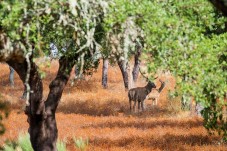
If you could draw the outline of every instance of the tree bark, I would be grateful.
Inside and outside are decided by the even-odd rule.
[[[42,130],[42,122],[44,119],[44,101],[42,100],[43,94],[43,87],[42,82],[37,69],[38,69],[34,62],[30,58],[31,64],[31,68],[30,73],[29,84],[31,88],[30,96],[29,101],[29,106],[26,106],[25,112],[27,115],[28,116],[29,130],[31,142],[32,145],[34,150],[36,151],[38,146],[42,142],[42,138],[44,135],[43,131]],[[7,62],[10,66],[14,68],[14,69],[18,74],[21,80],[25,83],[27,68],[27,63],[25,59],[22,63],[14,62],[14,60],[11,60]]]
[[[102,76],[102,85],[104,89],[105,87],[105,90],[108,86],[108,62],[109,64],[108,58],[104,58],[103,61]]]
[[[59,69],[56,77],[51,83],[49,86],[50,91],[46,101],[45,103],[46,115],[46,119],[47,120],[43,121],[43,132],[44,130],[46,134],[46,138],[42,140],[42,146],[38,148],[38,150],[53,151],[58,150],[56,149],[56,145],[58,134],[58,132],[56,123],[55,114],[56,110],[61,98],[64,88],[66,85],[69,79],[70,75],[70,73],[74,65],[72,57],[71,59],[67,58],[61,58],[59,61]]]
[[[121,71],[124,83],[125,90],[127,91],[129,87],[127,86],[129,85],[128,74],[127,70],[128,66],[127,62],[124,60],[118,60],[118,65]]]
[[[58,135],[57,125],[56,124],[55,113],[61,97],[64,88],[69,78],[71,70],[73,66],[73,59],[69,59],[64,57],[59,60],[59,69],[56,77],[49,86],[50,91],[47,99],[45,103],[43,99],[43,84],[38,72],[38,68],[30,57],[31,66],[29,84],[31,88],[29,100],[29,106],[26,106],[25,112],[28,116],[29,130],[31,143],[34,151],[56,151],[56,143]],[[27,69],[27,63],[25,59],[22,63],[13,62],[15,61],[10,59],[7,63],[14,68],[23,82],[25,82]]]
[[[225,1],[226,0],[210,0],[211,3],[219,10],[226,16],[227,16],[227,5]]]
[[[136,82],[137,82],[138,77],[139,73],[140,61],[141,63],[140,58],[142,50],[142,48],[140,47],[138,47],[134,57],[134,65],[132,73],[133,77],[133,81]]]
[[[10,66],[9,65],[10,73],[9,78],[10,86],[13,87],[14,87],[14,69]]]
[[[4,62],[8,61],[12,59],[15,59],[13,60],[21,63],[23,62],[25,58],[24,55],[24,51],[22,51],[26,48],[21,45],[17,44],[12,44],[10,40],[4,32],[0,29],[0,62]]]

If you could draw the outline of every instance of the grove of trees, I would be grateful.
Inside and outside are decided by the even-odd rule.
[[[135,54],[135,69],[138,74],[138,68],[136,67],[139,63],[138,56],[143,60],[148,61],[148,72],[153,76],[158,70],[169,71],[173,74],[177,81],[176,90],[172,96],[185,96],[194,99],[205,107],[202,113],[204,120],[204,126],[211,131],[217,131],[226,138],[227,136],[227,123],[224,119],[223,111],[227,104],[226,100],[227,86],[227,53],[226,49],[227,43],[227,27],[226,18],[227,2],[224,0],[211,0],[211,4],[208,0],[184,0],[180,1],[176,0],[106,0],[80,0],[76,1],[70,0],[9,0],[0,2],[0,61],[9,64],[16,71],[26,87],[27,93],[26,99],[27,99],[25,112],[28,117],[29,129],[30,137],[32,145],[35,151],[46,150],[44,151],[56,150],[56,144],[58,133],[56,122],[55,115],[63,90],[69,79],[70,73],[74,65],[79,65],[84,74],[91,74],[97,68],[99,61],[96,57],[100,52],[106,65],[106,59],[118,64],[122,72],[123,78],[127,79],[128,75],[127,71],[129,59]],[[60,52],[65,47],[59,60],[59,68],[55,79],[50,83],[49,87],[50,91],[46,100],[43,99],[43,86],[38,67],[33,60],[33,58],[48,55],[49,44],[53,42],[58,47]],[[128,88],[127,80],[124,80],[125,88]],[[142,50],[144,56],[139,56]]]

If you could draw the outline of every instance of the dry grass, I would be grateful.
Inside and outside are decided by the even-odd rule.
[[[91,77],[86,77],[84,81],[77,81],[74,86],[67,85],[64,91],[57,113],[57,121],[59,132],[59,138],[67,141],[67,147],[69,151],[76,150],[73,141],[73,137],[89,138],[89,142],[88,151],[133,151],[138,150],[142,151],[159,150],[227,150],[227,146],[219,143],[220,138],[217,136],[209,136],[204,128],[202,124],[202,119],[190,116],[189,112],[178,112],[174,107],[179,107],[178,101],[169,103],[167,96],[168,89],[173,89],[175,81],[171,76],[161,75],[162,80],[168,79],[170,81],[160,96],[159,102],[157,107],[153,107],[151,101],[146,102],[147,106],[145,113],[130,113],[129,108],[127,94],[124,90],[121,74],[117,67],[110,67],[109,76],[109,85],[108,89],[102,89],[101,84],[101,66],[95,74]],[[26,121],[26,117],[23,112],[23,106],[24,102],[20,98],[23,92],[23,84],[15,74],[15,88],[10,88],[8,80],[9,68],[5,65],[0,63],[0,92],[4,101],[10,102],[12,111],[8,119],[3,121],[7,129],[5,134],[0,137],[0,144],[3,144],[6,139],[15,139],[21,131],[27,131],[28,125]],[[40,65],[41,70],[46,72],[46,76],[43,81],[44,85],[44,97],[46,97],[49,91],[48,86],[51,80],[54,79],[58,65],[56,61],[51,64],[51,68],[45,65]],[[138,85],[145,85],[144,79],[139,79]],[[156,83],[159,87],[160,84],[157,79]]]

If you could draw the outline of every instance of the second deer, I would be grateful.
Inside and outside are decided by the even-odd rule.
[[[165,82],[160,79],[159,80],[161,83],[161,85],[159,89],[154,89],[158,92],[152,93],[150,93],[147,97],[148,100],[152,100],[152,104],[153,106],[158,104],[158,100],[160,96],[160,94],[164,88],[166,84],[166,82]]]

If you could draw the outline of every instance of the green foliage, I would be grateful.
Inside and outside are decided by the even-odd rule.
[[[150,65],[150,70],[154,72],[158,69],[170,70],[177,78],[178,94],[183,95],[187,94],[194,97],[196,101],[202,103],[205,108],[204,115],[204,123],[206,128],[214,130],[222,131],[223,136],[226,136],[226,122],[217,117],[222,116],[221,106],[226,106],[223,98],[227,89],[227,72],[222,71],[226,63],[223,61],[220,62],[220,54],[222,57],[226,49],[227,34],[225,32],[225,25],[226,19],[216,12],[210,4],[206,1],[174,1],[174,0],[169,3],[167,1],[163,1],[159,4],[153,3],[153,7],[160,10],[153,13],[152,19],[143,24],[145,33],[147,33],[147,53],[151,53],[154,58]],[[220,99],[221,104],[215,100]]]
[[[92,1],[94,0],[85,1],[81,0],[77,1],[59,0],[51,0],[47,1],[43,0],[39,1],[27,0],[20,1],[16,0],[14,1],[1,1],[0,6],[1,10],[0,15],[0,26],[14,44],[19,44],[23,48],[25,52],[33,50],[33,54],[40,55],[44,54],[48,55],[49,45],[52,41],[56,46],[63,56],[73,58],[76,60],[72,63],[78,63],[81,55],[87,58],[92,58],[94,54],[100,51],[100,38],[102,39],[103,32],[101,27],[102,21],[107,9],[108,5],[106,1],[102,0]],[[98,66],[88,59],[80,59],[85,61],[88,66],[84,71],[86,74],[86,69],[96,68]],[[67,50],[65,53],[63,48]]]
[[[14,150],[21,151],[33,151],[33,150],[32,146],[30,142],[30,138],[28,133],[21,133],[21,135],[20,133],[17,141],[10,141],[6,142],[3,146],[3,151],[16,151]],[[65,142],[61,141],[58,140],[57,143],[57,150],[60,151],[66,151],[66,146]]]
[[[32,151],[33,149],[31,145],[30,140],[29,134],[21,134],[23,133],[19,134],[18,140],[15,142],[11,141],[13,142],[8,142],[4,145],[3,146],[3,151],[9,151],[13,150],[12,151],[16,150],[27,151]]]
[[[18,138],[18,146],[20,146],[20,148],[24,151],[32,151],[33,150],[31,145],[30,138],[28,133],[24,134],[20,134]]]
[[[66,143],[63,141],[58,140],[57,143],[57,150],[60,151],[66,151]]]
[[[149,72],[155,74],[157,70],[169,70],[176,77],[177,83],[177,92],[178,96],[190,96],[194,97],[196,101],[201,103],[205,108],[203,113],[205,127],[210,130],[217,130],[226,137],[226,122],[221,118],[223,113],[222,108],[227,105],[224,101],[224,96],[227,89],[226,55],[227,40],[226,27],[227,19],[217,12],[209,2],[205,0],[185,0],[181,1],[175,0],[156,0],[152,1],[146,0],[141,1],[131,0],[133,1],[125,0],[124,1],[116,0],[112,6],[109,15],[105,21],[107,25],[105,29],[110,32],[116,26],[123,24],[127,18],[134,16],[135,20],[133,20],[142,31],[144,35],[144,40],[145,44],[144,51],[146,54],[144,59],[149,62],[148,67]],[[119,33],[121,32],[121,28],[117,28]]]
[[[2,147],[4,148],[0,150],[7,151],[15,151],[16,145],[16,143],[14,142],[8,142]]]
[[[87,139],[83,140],[80,136],[80,138],[73,138],[75,145],[80,151],[85,151],[89,143],[89,140]]]
[[[132,1],[126,0],[123,1],[119,0],[114,0],[114,2],[110,4],[110,8],[107,13],[104,19],[103,30],[104,28],[105,33],[105,37],[103,41],[102,42],[102,48],[103,46],[102,53],[104,57],[105,58],[109,58],[110,62],[114,62],[118,61],[125,60],[127,61],[136,50],[137,48],[135,47],[143,45],[142,44],[143,38],[143,33],[141,29],[137,24],[138,17],[135,13],[136,7],[137,2],[133,0]]]

